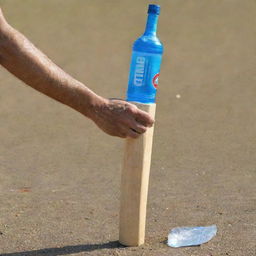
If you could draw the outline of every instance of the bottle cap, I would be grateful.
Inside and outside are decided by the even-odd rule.
[[[160,6],[159,5],[151,4],[148,6],[148,13],[152,14],[156,14],[159,15],[160,13]]]

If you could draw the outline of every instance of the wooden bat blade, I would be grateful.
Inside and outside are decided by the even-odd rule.
[[[120,217],[119,228],[119,242],[124,245],[129,246],[138,246],[144,243],[145,236],[146,214],[148,187],[150,170],[153,135],[153,127],[147,129],[147,131],[137,139],[126,139],[125,144],[123,168],[122,167],[121,189]],[[137,107],[148,113],[154,118],[155,114],[156,104],[142,104],[136,103]]]

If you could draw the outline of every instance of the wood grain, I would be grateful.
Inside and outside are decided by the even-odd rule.
[[[152,145],[153,137],[153,131],[154,127],[151,127],[142,135],[137,139],[126,139],[125,145],[123,166],[122,170],[121,187],[120,219],[119,228],[119,242],[124,245],[129,246],[138,246],[144,243],[145,237],[146,213],[148,188],[151,160]],[[137,107],[149,113],[154,119],[155,115],[156,104],[140,104],[136,103]]]

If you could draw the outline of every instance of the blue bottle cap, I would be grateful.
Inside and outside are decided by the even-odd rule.
[[[160,13],[160,6],[159,5],[151,4],[148,6],[148,13],[152,14],[156,14],[159,15]]]

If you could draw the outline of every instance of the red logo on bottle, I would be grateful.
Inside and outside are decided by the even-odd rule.
[[[160,73],[156,74],[153,78],[152,82],[154,87],[157,89],[158,87],[158,82],[159,74]]]

